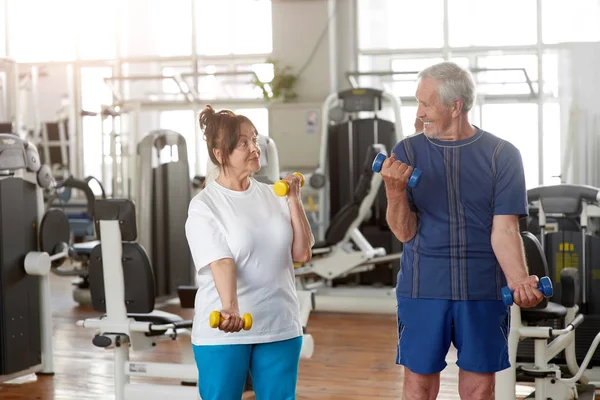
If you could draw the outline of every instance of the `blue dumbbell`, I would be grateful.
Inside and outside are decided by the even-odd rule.
[[[378,153],[373,162],[372,166],[372,170],[377,173],[381,172],[382,165],[386,158],[386,155],[382,153]],[[422,175],[422,171],[416,168],[415,168],[412,173],[408,183],[408,187],[415,188],[418,184]]]
[[[545,277],[540,278],[538,285],[538,290],[540,290],[545,297],[551,297],[553,294],[553,288],[552,283],[549,277],[545,276]],[[501,289],[501,295],[503,303],[507,306],[511,306],[513,303],[513,295],[514,291],[511,291],[509,287],[507,285]]]

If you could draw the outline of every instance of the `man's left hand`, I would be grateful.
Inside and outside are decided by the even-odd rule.
[[[538,276],[532,275],[510,285],[510,289],[514,290],[513,297],[513,303],[522,308],[531,308],[537,305],[543,300],[544,296],[538,288],[539,281]]]

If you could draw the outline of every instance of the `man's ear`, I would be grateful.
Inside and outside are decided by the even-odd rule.
[[[453,100],[451,108],[451,114],[453,118],[457,118],[462,112],[463,108],[463,104],[462,100],[458,99],[454,99],[456,100]]]

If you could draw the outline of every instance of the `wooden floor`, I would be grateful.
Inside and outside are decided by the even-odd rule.
[[[315,350],[312,360],[302,360],[299,374],[298,399],[325,400],[367,399],[378,400],[401,399],[403,371],[401,367],[395,365],[395,349],[397,338],[395,317],[340,314],[324,314],[312,313],[308,327],[315,340]],[[0,385],[0,399],[5,400],[113,399],[112,353],[91,345],[92,330],[76,327],[75,321],[96,315],[92,310],[81,308],[72,300],[70,278],[52,276],[52,301],[54,328],[55,375],[47,377],[31,375]],[[453,350],[448,357],[448,366],[443,372],[439,399],[459,399],[456,388],[457,380],[456,354]],[[132,353],[132,359],[179,362],[178,348],[173,341],[162,342],[153,350],[143,354]],[[191,310],[169,309],[187,318],[191,318]],[[524,386],[522,390],[525,395],[532,390]]]

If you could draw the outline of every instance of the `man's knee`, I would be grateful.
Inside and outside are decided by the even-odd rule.
[[[495,374],[491,373],[492,374],[487,373],[485,374],[469,372],[464,370],[460,370],[459,377],[459,393],[461,400],[493,400],[495,391]]]
[[[440,379],[440,373],[428,374],[416,374],[406,367],[404,367],[404,400],[435,400],[439,391]]]

